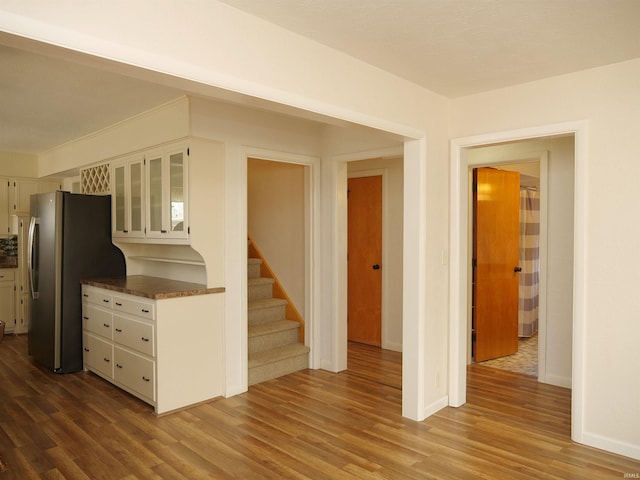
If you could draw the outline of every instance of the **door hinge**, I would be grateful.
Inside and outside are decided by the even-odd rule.
[[[472,260],[472,267],[475,268],[477,267],[477,260],[478,259],[474,258]]]
[[[190,227],[191,226],[187,227],[187,233],[190,234]]]
[[[187,156],[191,155],[190,154],[190,149],[188,146],[187,151]]]

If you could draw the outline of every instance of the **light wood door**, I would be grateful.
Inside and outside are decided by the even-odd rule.
[[[519,230],[519,173],[488,168],[474,169],[474,273],[473,314],[474,356],[476,362],[516,353],[518,349]]]
[[[382,176],[376,176],[352,178],[348,179],[348,340],[377,346],[381,346],[381,306],[382,284],[381,270],[382,250]]]

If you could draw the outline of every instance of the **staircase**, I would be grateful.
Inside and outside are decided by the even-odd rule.
[[[300,322],[286,319],[287,300],[272,297],[275,279],[261,276],[261,269],[263,262],[260,258],[248,258],[248,384],[252,385],[300,370],[308,368],[308,359],[309,349],[301,341]]]

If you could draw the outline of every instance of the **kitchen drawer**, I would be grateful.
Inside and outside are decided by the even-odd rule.
[[[118,296],[114,296],[113,301],[113,306],[114,310],[142,317],[150,320],[154,319],[154,302],[146,302],[133,299],[128,297]]]
[[[105,290],[91,287],[92,286],[82,285],[82,302],[88,302],[94,304],[99,305],[105,308],[111,308],[112,304],[113,296]]]
[[[7,268],[5,269],[0,269],[0,282],[8,281],[11,282],[15,280],[15,273],[16,269],[12,268]]]
[[[154,328],[152,324],[139,321],[115,314],[113,316],[114,334],[113,338],[115,342],[150,356],[155,356],[154,339]]]
[[[83,336],[83,357],[85,369],[98,372],[110,378],[113,378],[113,348],[112,344],[93,335],[86,333]]]
[[[151,401],[155,401],[155,362],[139,355],[116,346],[114,348],[115,363],[114,376],[115,381],[119,383],[125,387],[138,393]]]
[[[111,310],[105,310],[89,304],[84,304],[82,308],[83,324],[83,329],[111,340],[113,339],[113,314]]]

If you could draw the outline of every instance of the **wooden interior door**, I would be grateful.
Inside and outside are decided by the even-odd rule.
[[[348,340],[381,347],[381,307],[382,285],[381,275],[382,241],[382,176],[348,178]]]
[[[472,320],[474,360],[477,362],[516,353],[518,349],[518,299],[519,275],[519,173],[488,168],[479,168],[474,170],[474,178],[473,285],[473,316]]]

